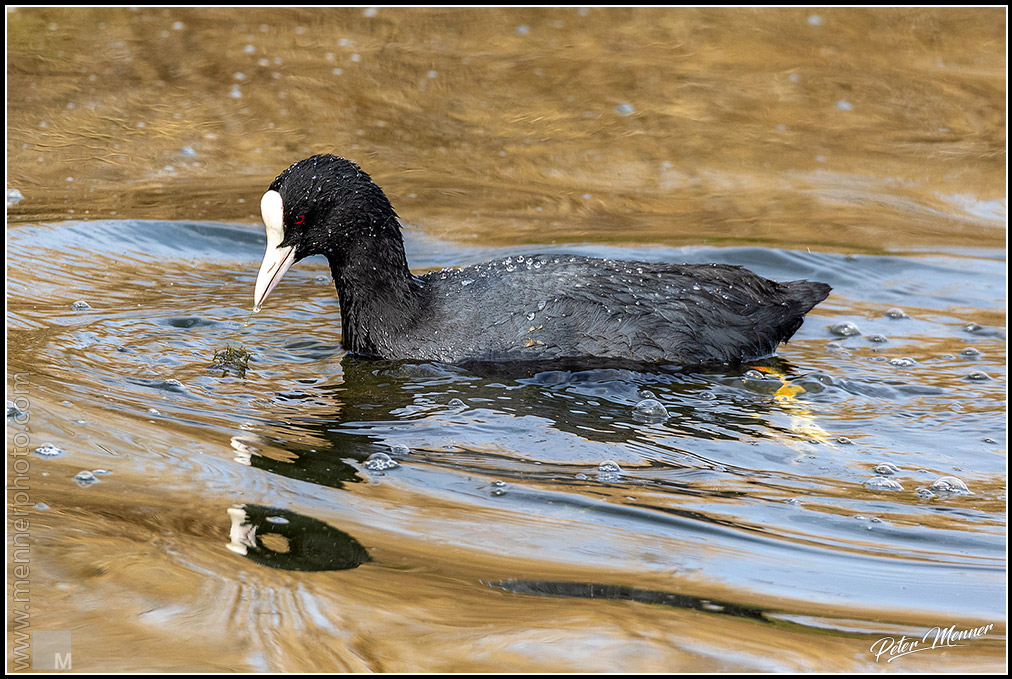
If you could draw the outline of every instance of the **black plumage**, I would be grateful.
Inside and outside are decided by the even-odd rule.
[[[283,248],[293,247],[294,261],[320,253],[328,258],[340,300],[344,348],[352,352],[378,358],[431,360],[445,363],[608,360],[693,365],[711,362],[739,362],[770,355],[799,329],[806,313],[829,294],[829,285],[810,281],[774,282],[735,265],[683,265],[602,259],[556,254],[515,256],[458,269],[412,275],[407,265],[397,216],[382,190],[355,163],[330,155],[319,155],[297,162],[276,178],[269,188],[280,195],[283,206]]]

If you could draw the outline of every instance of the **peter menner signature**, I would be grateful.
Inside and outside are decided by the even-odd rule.
[[[968,645],[960,642],[982,637],[993,629],[994,624],[988,624],[977,628],[958,630],[954,624],[948,628],[934,627],[926,632],[921,639],[904,637],[885,637],[877,640],[871,646],[871,651],[877,662],[887,655],[886,662],[890,662],[906,655],[922,651]]]

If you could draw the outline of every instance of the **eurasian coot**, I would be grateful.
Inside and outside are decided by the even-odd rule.
[[[323,254],[329,261],[340,303],[344,347],[350,352],[375,358],[428,360],[449,363],[493,363],[605,360],[695,365],[712,362],[741,362],[769,355],[800,328],[804,314],[828,295],[830,286],[814,281],[773,282],[741,267],[721,264],[688,265],[600,259],[560,254],[515,256],[463,268],[413,275],[408,268],[397,216],[385,194],[355,163],[332,155],[316,155],[293,164],[276,178],[262,198],[261,209],[267,232],[267,249],[255,285],[255,304],[258,309],[294,262],[311,255]]]

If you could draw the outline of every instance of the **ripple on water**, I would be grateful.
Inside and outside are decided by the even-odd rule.
[[[242,337],[263,357],[256,378],[238,386],[206,375],[206,365],[248,313],[249,288],[263,250],[262,233],[250,227],[172,226],[168,245],[144,231],[98,225],[97,230],[72,229],[48,249],[124,243],[124,265],[180,272],[175,287],[161,292],[154,312],[127,302],[146,293],[126,272],[103,288],[108,259],[75,259],[75,275],[97,274],[87,299],[102,313],[73,313],[71,292],[53,305],[59,320],[72,319],[77,335],[54,333],[31,354],[74,390],[65,423],[84,417],[90,425],[71,427],[75,466],[95,444],[110,445],[131,465],[156,467],[193,498],[216,490],[205,474],[193,474],[194,450],[243,430],[219,456],[246,487],[267,482],[271,494],[291,503],[327,501],[328,521],[341,519],[346,485],[377,477],[400,460],[406,469],[390,474],[411,491],[396,498],[448,509],[428,523],[419,512],[384,511],[346,514],[366,534],[437,535],[436,542],[482,551],[490,530],[510,533],[523,560],[542,559],[552,571],[569,559],[631,579],[655,568],[677,573],[702,564],[750,598],[792,590],[825,604],[824,581],[859,603],[915,609],[940,592],[966,612],[986,611],[1004,583],[1004,545],[992,526],[1001,509],[957,516],[958,485],[901,493],[902,485],[926,485],[935,476],[907,470],[973,469],[974,478],[1002,478],[1004,415],[998,403],[1005,370],[998,338],[965,329],[956,316],[999,325],[996,302],[974,307],[975,298],[934,299],[943,278],[952,289],[978,290],[976,272],[960,273],[956,259],[856,256],[755,248],[618,248],[578,246],[579,253],[633,259],[746,264],[777,280],[825,279],[835,287],[834,308],[817,307],[793,340],[763,364],[784,377],[731,365],[682,370],[550,370],[516,378],[430,364],[358,361],[341,352],[339,306],[304,302],[322,291],[315,280],[324,268],[293,269],[284,303],[265,308]],[[505,256],[503,249],[462,248],[408,233],[409,261],[422,268]],[[926,535],[954,569],[969,561],[988,576],[976,590],[918,564]],[[870,342],[834,339],[854,352],[848,356],[824,350],[833,313],[867,322]],[[890,332],[892,351],[917,355],[922,367],[905,371],[866,360],[881,332]],[[799,550],[790,539],[777,540],[800,521],[822,532],[820,546]],[[889,554],[868,555],[865,524],[890,528]],[[965,379],[971,366],[995,377],[972,385],[981,398],[935,385]],[[887,525],[867,518],[860,538],[835,522],[841,515],[889,513]],[[121,440],[104,419],[109,403],[136,420]],[[768,398],[784,384],[803,386],[807,393],[788,409]],[[641,408],[662,418],[663,427],[629,422],[647,399],[661,405]],[[788,563],[754,591],[756,564]],[[915,320],[892,322],[881,315],[890,304],[902,304]],[[498,513],[472,532],[470,506]],[[854,551],[881,579],[854,573]],[[58,271],[38,285],[57,289],[71,281]],[[91,496],[121,485],[91,470],[103,483],[87,492]],[[270,508],[259,524],[279,526],[285,514]],[[754,542],[754,526],[769,527],[770,540]],[[560,523],[566,526],[546,551],[542,542]],[[510,488],[494,478],[518,479],[505,501],[492,502]],[[973,343],[981,350],[954,355],[962,343]],[[713,561],[714,546],[735,557]],[[35,239],[51,238],[55,228],[36,230]],[[34,300],[26,295],[20,300],[22,316]],[[65,483],[75,469],[51,474]],[[856,481],[865,492],[839,492]],[[49,419],[59,421],[61,394]],[[361,450],[385,450],[362,461]],[[951,361],[937,360],[942,351],[954,352]]]

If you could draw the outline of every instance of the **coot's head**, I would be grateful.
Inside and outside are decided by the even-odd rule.
[[[392,239],[400,245],[400,234],[395,212],[382,190],[356,164],[343,158],[328,154],[314,156],[294,163],[274,180],[261,200],[261,211],[267,234],[267,247],[255,286],[255,307],[259,308],[287,271],[294,263],[308,256],[320,254],[339,261],[351,250],[353,245],[366,239]]]

